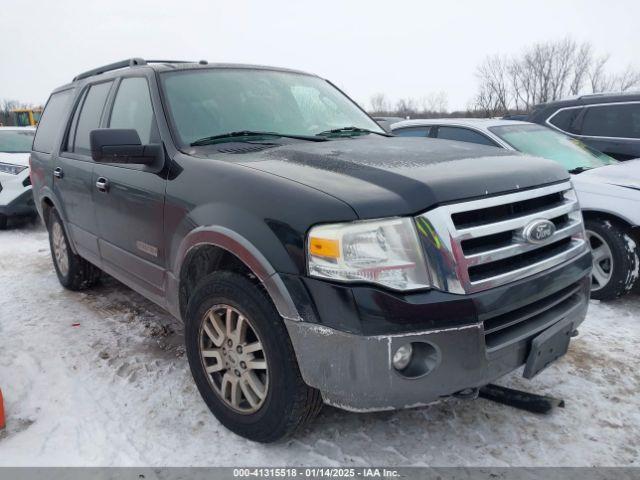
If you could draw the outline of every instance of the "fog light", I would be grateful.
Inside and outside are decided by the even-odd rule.
[[[397,349],[393,356],[392,363],[395,369],[400,371],[406,368],[410,362],[413,354],[413,349],[411,344],[407,344],[402,346]]]

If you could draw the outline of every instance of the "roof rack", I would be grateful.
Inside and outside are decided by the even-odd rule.
[[[203,60],[197,62],[178,60],[146,60],[142,58],[131,58],[126,60],[121,61],[102,66],[82,73],[74,77],[72,81],[76,81],[96,75],[119,69],[130,67],[146,65],[150,63],[167,63],[171,64],[180,63],[194,63],[207,64],[207,62]]]
[[[640,92],[640,90],[628,90],[626,91],[608,91],[588,94],[584,94],[578,97],[580,99],[584,99],[596,97],[609,96],[627,96],[638,95]]]

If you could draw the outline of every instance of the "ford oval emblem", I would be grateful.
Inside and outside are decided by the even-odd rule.
[[[525,227],[523,231],[523,236],[526,241],[530,243],[537,244],[542,243],[553,236],[556,230],[554,223],[548,220],[542,219],[540,220],[534,220]]]

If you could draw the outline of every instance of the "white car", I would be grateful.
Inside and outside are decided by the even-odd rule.
[[[585,226],[593,251],[592,298],[607,300],[615,298],[630,290],[638,278],[640,264],[637,247],[640,234],[640,159],[620,162],[585,145],[580,141],[540,125],[516,120],[505,120],[464,118],[460,119],[426,119],[402,121],[391,125],[392,132],[397,136],[426,137],[462,141],[492,146],[554,160],[561,164],[571,173],[585,219]]]
[[[8,218],[15,216],[32,216],[36,214],[32,192],[31,182],[29,174],[29,158],[35,132],[35,127],[0,127],[0,229],[6,228]]]

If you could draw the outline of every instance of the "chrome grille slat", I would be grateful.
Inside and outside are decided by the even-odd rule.
[[[525,190],[508,194],[495,196],[486,198],[448,205],[446,206],[448,211],[452,214],[466,211],[477,210],[500,205],[507,203],[514,203],[520,201],[552,194],[565,191],[572,188],[569,182],[565,182],[535,189]]]
[[[534,263],[528,266],[517,269],[485,279],[476,281],[469,283],[474,287],[480,287],[488,285],[490,289],[498,280],[502,284],[511,282],[527,276],[539,273],[576,256],[582,251],[584,251],[584,242],[572,242],[572,246],[567,250],[559,254],[549,257],[542,261]]]
[[[577,221],[572,221],[569,225],[556,231],[555,235],[545,243],[538,245],[526,243],[522,241],[518,241],[507,246],[492,250],[485,251],[465,256],[468,266],[472,266],[490,262],[511,257],[520,253],[531,251],[556,241],[578,233],[583,227],[581,222]]]
[[[479,226],[466,228],[457,230],[458,237],[461,241],[466,239],[477,238],[520,228],[525,224],[537,219],[550,219],[558,217],[579,209],[579,205],[577,201],[569,201],[562,205],[548,210],[547,210],[499,222],[489,223]]]
[[[588,246],[585,237],[582,217],[577,198],[569,181],[548,186],[442,206],[416,217],[416,225],[421,234],[422,244],[429,262],[429,271],[434,287],[454,293],[472,293],[500,286],[544,271],[587,252]],[[552,221],[557,229],[551,236],[540,243],[529,242],[524,237],[525,228],[533,222],[543,219]]]

